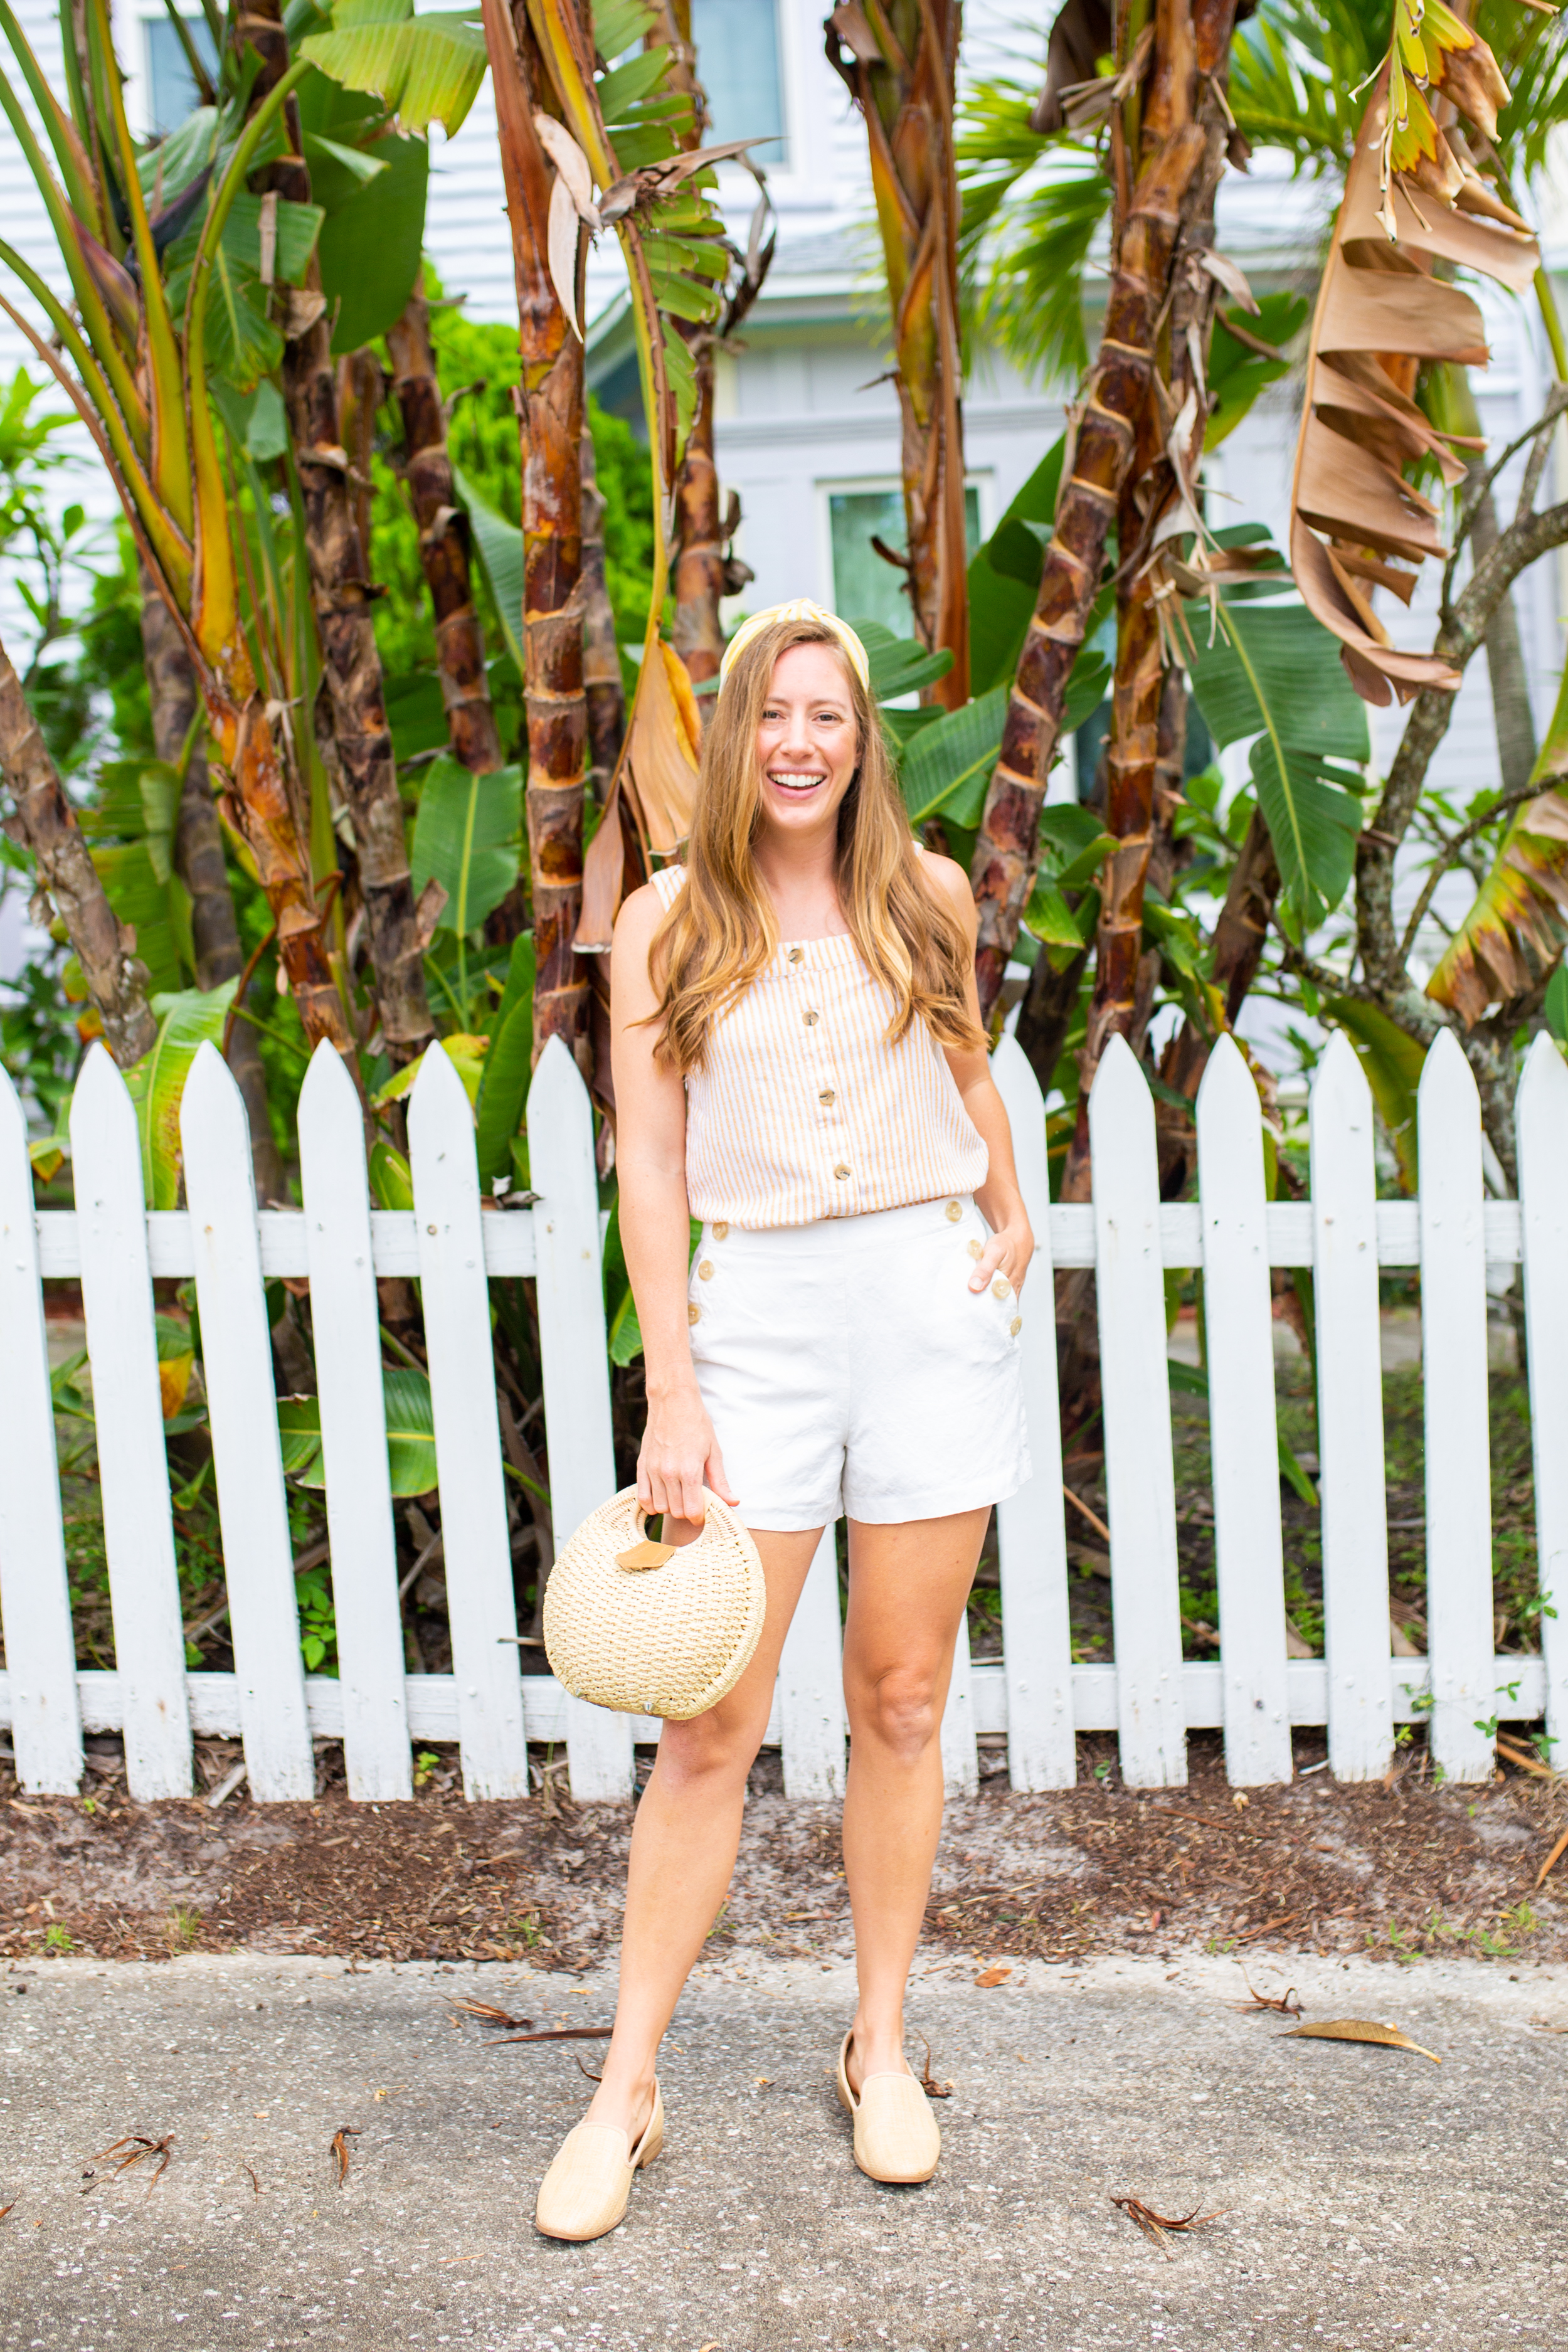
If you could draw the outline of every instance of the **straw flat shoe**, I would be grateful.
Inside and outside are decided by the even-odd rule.
[[[556,2239],[584,2242],[614,2230],[625,2214],[635,2172],[653,2163],[663,2147],[664,2116],[660,2089],[656,2077],[651,2112],[635,2147],[625,2128],[584,2121],[569,2133],[540,2185],[534,2221],[539,2232]]]
[[[864,2077],[858,2095],[851,2089],[846,2066],[853,2034],[845,2034],[837,2068],[839,2102],[854,2119],[854,2160],[865,2175],[880,2182],[913,2184],[928,2180],[936,2169],[941,2152],[941,2134],[927,2097],[910,2072],[875,2072]]]

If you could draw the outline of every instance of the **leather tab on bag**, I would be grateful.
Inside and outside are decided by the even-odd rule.
[[[630,1571],[646,1570],[658,1568],[674,1556],[679,1548],[673,1545],[646,1538],[616,1557],[617,1568]]]

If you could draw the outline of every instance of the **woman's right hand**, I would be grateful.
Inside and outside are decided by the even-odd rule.
[[[740,1500],[730,1489],[712,1424],[694,1379],[648,1399],[647,1417],[638,1458],[637,1486],[638,1499],[647,1512],[669,1514],[699,1527],[704,1520],[703,1486],[733,1507]]]

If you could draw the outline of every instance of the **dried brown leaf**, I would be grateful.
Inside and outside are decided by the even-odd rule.
[[[524,2032],[499,2036],[497,2042],[488,2046],[498,2046],[516,2042],[545,2042],[610,2037],[613,2026],[605,2025]]]
[[[157,2139],[142,2135],[125,2135],[90,2160],[94,2168],[117,2157],[119,2160],[111,2165],[109,2177],[113,2178],[149,2157],[161,2158],[149,2182],[149,2193],[172,2161],[173,2133]],[[89,2187],[81,2192],[86,2195],[98,2182],[89,2175]]]
[[[1013,1969],[1009,1965],[986,1969],[974,1980],[976,1987],[983,1989],[993,1987],[1003,1982],[1012,1975]]]
[[[351,2137],[360,2136],[360,2127],[341,2126],[334,2135],[330,2146],[330,2154],[336,2161],[338,2168],[337,2185],[341,2188],[344,2184],[350,2166],[350,2152],[347,2142]]]
[[[1436,2064],[1443,2063],[1437,2054],[1416,2043],[1396,2027],[1372,2021],[1354,2019],[1339,2019],[1295,2027],[1284,2038],[1321,2038],[1406,2050],[1428,2057]]]
[[[469,1999],[458,1999],[448,1996],[452,2008],[476,2018],[482,2023],[511,2031],[527,2032],[531,2030],[532,2021],[516,2016],[495,2005]]]
[[[924,2067],[921,2079],[921,2087],[928,2098],[946,2098],[952,2095],[952,2085],[950,2082],[939,2084],[932,2077],[931,2066],[931,2044],[922,2032],[921,2036],[925,2049]]]
[[[0,2209],[0,2221],[8,2217],[16,2209],[16,2200]]]
[[[1300,2018],[1302,2014],[1301,2003],[1293,2000],[1294,1988],[1289,1986],[1282,1996],[1271,1996],[1260,1993],[1252,1985],[1244,1967],[1242,1971],[1249,1997],[1248,2001],[1230,2004],[1239,2013],[1252,2013],[1258,2011],[1271,2011]]]
[[[1184,2218],[1161,2216],[1141,2200],[1131,2195],[1113,2195],[1110,2201],[1121,2210],[1170,2258],[1167,2238],[1170,2234],[1192,2231],[1221,2217],[1224,2208],[1205,2214],[1195,2209]]]
[[[1240,1933],[1234,1940],[1239,1944],[1256,1940],[1293,1922],[1300,1916],[1299,1911],[1293,1911]]]
[[[1535,1882],[1536,1889],[1541,1887],[1557,1862],[1568,1849],[1568,1830],[1564,1830],[1542,1865]]]

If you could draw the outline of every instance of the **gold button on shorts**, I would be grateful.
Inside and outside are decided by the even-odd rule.
[[[718,1222],[713,1224],[710,1229],[712,1236],[716,1241],[721,1241],[727,1237],[730,1229],[727,1222]]]
[[[704,1260],[698,1266],[699,1278],[704,1281],[711,1280],[714,1269],[710,1261]]]
[[[945,1214],[948,1221],[956,1223],[961,1220],[963,1211],[958,1200],[951,1200],[946,1203]]]
[[[1005,1276],[998,1275],[991,1286],[993,1294],[997,1299],[1004,1299],[1011,1295],[1011,1286]]]

